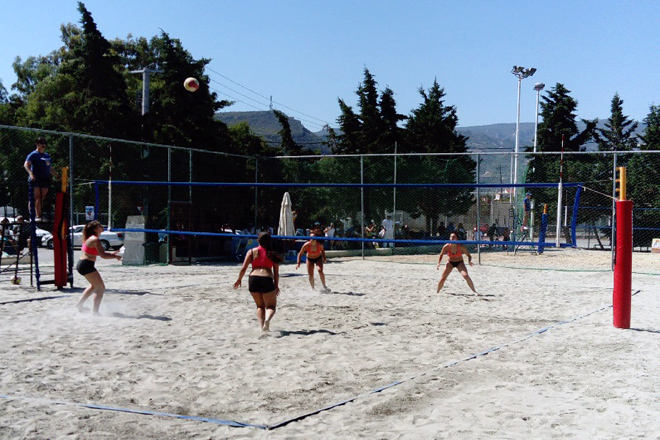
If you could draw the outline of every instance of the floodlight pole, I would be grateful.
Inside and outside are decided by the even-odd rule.
[[[521,66],[513,66],[512,73],[518,78],[517,101],[517,113],[516,126],[515,145],[514,160],[513,179],[513,183],[518,183],[518,166],[519,144],[520,107],[521,99],[521,85],[522,79],[532,76],[536,72],[537,68],[525,68]],[[514,186],[513,191],[513,200],[514,206],[516,201],[516,189]]]
[[[131,71],[130,73],[140,73],[143,75],[141,113],[143,117],[145,115],[149,112],[149,107],[150,97],[149,93],[150,89],[150,73],[159,73],[163,71],[156,66],[155,68],[143,68],[145,69]],[[168,186],[168,212],[167,229],[170,230],[171,202],[171,186]],[[168,181],[171,181],[171,149],[168,147]],[[109,188],[109,206],[111,206],[111,194],[112,182],[110,177]],[[171,240],[168,238],[168,255],[170,255],[171,244]],[[110,225],[112,214],[110,207],[109,210],[109,225]],[[112,160],[110,163],[110,176],[112,172]]]
[[[514,155],[513,178],[513,183],[517,183],[518,165],[519,143],[519,132],[520,116],[521,98],[520,100],[521,92],[521,88],[522,76],[518,76],[517,97],[517,114],[516,123],[515,142]],[[515,186],[512,193],[513,195],[513,200],[514,206],[516,201],[516,192],[517,188]]]
[[[545,83],[536,83],[533,89],[537,92],[536,99],[536,105],[535,130],[534,139],[533,152],[537,153],[538,129],[539,106],[540,93],[545,87]]]
[[[514,65],[511,72],[513,74],[518,78],[517,109],[516,129],[515,142],[514,160],[513,171],[513,182],[511,183],[517,184],[518,176],[518,166],[519,144],[519,131],[520,119],[521,85],[522,79],[532,76],[536,72],[537,68],[526,68]],[[512,207],[515,213],[517,200],[516,199],[517,188],[513,186],[512,197]],[[514,216],[513,241],[516,239],[516,227],[515,220],[516,216]]]
[[[533,153],[537,153],[538,133],[539,106],[540,96],[540,92],[544,89],[545,85],[544,83],[536,83],[533,89],[537,92],[536,95],[536,101],[535,124],[534,136]],[[530,232],[530,240],[533,241],[534,239],[534,210],[532,209],[530,216],[529,230]],[[536,158],[536,156],[533,157]]]
[[[162,72],[162,70],[156,67],[155,69],[146,68],[141,70],[130,71],[133,73],[141,73],[143,76],[142,99],[142,114],[143,116],[149,112],[149,101],[150,79],[150,74]]]

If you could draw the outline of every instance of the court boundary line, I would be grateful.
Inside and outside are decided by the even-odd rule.
[[[29,298],[14,300],[12,300],[0,302],[0,305],[13,304],[15,304],[27,302],[40,301],[52,299],[67,298],[72,296],[72,294],[68,294],[64,295],[51,296],[41,297]]]
[[[7,400],[28,400],[49,402],[53,404],[75,406],[99,410],[111,411],[153,416],[167,417],[179,419],[198,421],[239,428],[254,428],[264,430],[274,430],[290,424],[355,401],[362,398],[375,394],[437,371],[455,366],[484,356],[510,346],[518,344],[548,331],[579,320],[613,307],[612,303],[583,314],[551,324],[519,338],[495,346],[480,352],[444,364],[390,383],[336,403],[272,424],[260,424],[244,423],[235,421],[154,411],[134,409],[49,399],[24,396],[15,396],[0,394],[0,398]],[[641,292],[640,288],[630,295],[634,296]]]

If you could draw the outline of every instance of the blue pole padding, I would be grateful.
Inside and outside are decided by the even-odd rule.
[[[583,188],[582,186],[578,186],[574,202],[572,219],[571,226],[571,236],[573,247],[577,247],[576,236],[576,232],[577,222],[579,203],[581,195]]]
[[[539,234],[539,238],[538,253],[541,254],[543,253],[545,245],[544,245],[548,224],[548,213],[543,213],[542,216],[540,230]]]
[[[37,290],[40,291],[41,289],[40,274],[39,268],[38,249],[36,235],[36,211],[34,195],[34,190],[33,183],[30,179],[28,182],[28,195],[30,210],[31,239],[31,247],[33,255],[34,261],[35,271],[35,275]]]

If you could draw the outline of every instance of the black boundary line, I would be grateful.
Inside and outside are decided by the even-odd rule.
[[[15,300],[0,302],[0,305],[10,304],[14,304],[26,302],[39,301],[52,299],[56,299],[65,297],[69,297],[72,295],[59,295],[57,296],[52,296],[33,298]]]
[[[560,321],[540,329],[527,335],[481,352],[466,357],[428,370],[398,381],[389,384],[335,404],[313,411],[292,418],[275,424],[269,425],[267,429],[272,430],[306,418],[348,403],[363,397],[380,392],[387,389],[428,374],[434,371],[455,366],[461,363],[481,357],[505,347],[517,344],[556,327],[567,324],[612,307],[612,303],[611,305],[604,306],[592,311],[564,321]],[[631,295],[638,294],[641,290],[638,290]]]
[[[94,409],[145,415],[167,417],[205,422],[240,428],[248,427],[266,430],[274,430],[289,424],[352,402],[356,400],[388,389],[438,370],[452,367],[465,362],[482,357],[506,347],[517,344],[547,331],[578,320],[612,307],[611,304],[572,318],[549,325],[522,337],[455,361],[450,362],[445,364],[388,384],[342,401],[274,424],[261,425],[218,419],[152,411],[131,409],[73,402],[57,401],[46,399],[40,399],[18,396],[0,395],[0,398],[11,400],[40,400],[50,402],[54,404],[70,405]],[[631,296],[638,294],[642,290],[636,290]]]

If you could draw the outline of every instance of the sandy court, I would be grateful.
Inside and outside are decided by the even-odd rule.
[[[660,430],[660,381],[656,377],[660,339],[660,255],[634,254],[632,330],[613,328],[611,253],[555,249],[540,256],[484,253],[481,265],[469,269],[482,298],[474,297],[457,271],[451,274],[441,294],[434,293],[440,274],[436,269],[437,255],[334,259],[325,267],[330,294],[310,290],[304,268],[283,264],[279,308],[268,335],[257,329],[253,302],[247,290],[247,275],[239,292],[231,288],[240,267],[236,264],[132,267],[105,260],[97,264],[108,288],[99,317],[78,313],[74,306],[86,282],[78,277],[76,290],[34,292],[33,288],[0,284],[0,438],[416,438],[651,438]],[[229,421],[260,426],[286,424],[269,431],[254,427],[231,427],[208,421],[89,408],[79,404]],[[296,420],[291,420],[347,400],[351,402]],[[46,297],[52,298],[21,303],[17,300]]]

